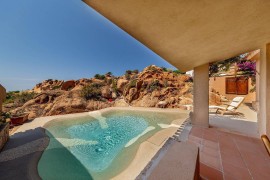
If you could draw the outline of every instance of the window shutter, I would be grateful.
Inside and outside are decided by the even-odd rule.
[[[248,93],[248,78],[246,77],[239,77],[237,80],[236,84],[237,88],[237,94],[240,95],[247,95]]]
[[[236,86],[237,88],[236,83],[236,78],[232,77],[228,77],[230,78],[226,78],[226,94],[236,94],[237,92]]]

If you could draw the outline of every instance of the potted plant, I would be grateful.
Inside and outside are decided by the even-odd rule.
[[[29,113],[24,112],[20,111],[18,112],[15,113],[17,114],[12,114],[10,118],[11,123],[14,125],[22,125],[26,120],[27,122]]]
[[[5,120],[7,120],[8,117],[9,119],[9,114],[7,113],[1,113],[0,111],[0,150],[2,149],[8,140],[9,136],[9,123]]]

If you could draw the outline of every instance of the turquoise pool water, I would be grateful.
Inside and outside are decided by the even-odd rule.
[[[42,155],[38,165],[38,171],[42,179],[108,179],[116,175],[127,166],[134,157],[140,143],[144,141],[162,128],[158,127],[158,123],[169,124],[175,119],[179,117],[177,113],[168,115],[163,113],[140,112],[116,111],[103,114],[95,114],[92,116],[85,116],[78,118],[60,119],[47,123],[46,132],[50,139],[49,145]]]

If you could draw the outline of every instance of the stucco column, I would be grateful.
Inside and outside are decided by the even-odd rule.
[[[258,123],[259,133],[262,134],[266,134],[270,137],[270,44],[265,45],[261,50],[260,69],[260,79],[259,98],[259,104],[258,119]]]
[[[209,127],[209,65],[207,62],[207,64],[200,66],[194,68],[194,81],[193,100],[193,107],[194,105],[193,111],[193,115],[192,113],[191,120],[193,125],[198,126]]]

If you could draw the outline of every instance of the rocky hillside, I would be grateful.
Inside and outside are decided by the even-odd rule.
[[[21,98],[25,101],[6,103],[4,106],[4,110],[16,115],[23,112],[30,112],[30,118],[63,114],[74,113],[96,110],[108,107],[119,106],[152,107],[175,108],[186,108],[186,105],[192,104],[192,79],[189,75],[182,74],[177,71],[169,71],[164,68],[160,68],[156,66],[149,66],[141,72],[136,71],[127,71],[125,75],[119,77],[115,77],[108,73],[105,75],[97,75],[93,78],[76,80],[64,81],[54,80],[50,79],[38,84],[30,91],[23,93],[34,94],[33,96],[25,96],[29,98]]]

